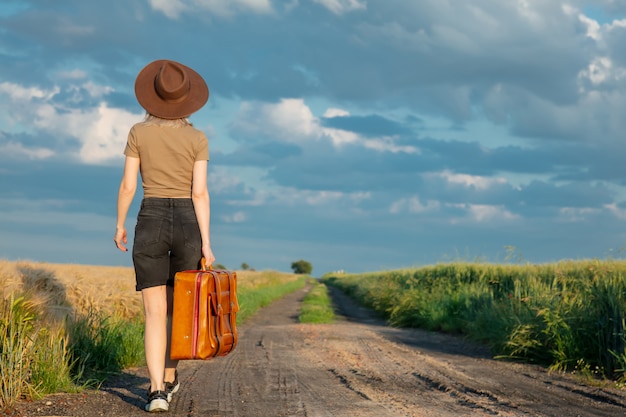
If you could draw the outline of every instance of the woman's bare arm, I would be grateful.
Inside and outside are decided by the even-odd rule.
[[[215,260],[211,247],[210,238],[210,199],[207,184],[207,171],[208,161],[196,161],[193,168],[192,187],[192,199],[196,216],[200,230],[202,242],[202,254],[206,261],[207,265],[211,265]]]
[[[124,172],[121,182],[118,194],[117,211],[117,219],[116,230],[114,240],[117,248],[123,251],[127,251],[126,245],[127,243],[127,234],[125,226],[126,217],[137,188],[137,181],[140,162],[139,158],[127,156],[125,161]]]

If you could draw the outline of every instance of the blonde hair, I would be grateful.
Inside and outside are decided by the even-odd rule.
[[[143,123],[147,125],[151,125],[169,127],[181,127],[192,126],[192,124],[187,117],[180,118],[176,119],[164,119],[156,116],[150,113],[146,113]]]

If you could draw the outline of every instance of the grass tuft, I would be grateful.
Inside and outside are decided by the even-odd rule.
[[[332,306],[332,302],[328,294],[328,289],[325,284],[315,281],[312,287],[304,298],[302,304],[299,316],[299,322],[304,323],[313,323],[317,324],[328,323],[333,323],[335,316],[334,311]]]
[[[8,408],[16,401],[23,398],[37,398],[43,395],[61,390],[72,391],[76,389],[70,374],[70,367],[66,359],[66,341],[63,328],[53,323],[47,323],[40,314],[37,303],[29,300],[27,296],[16,296],[12,293],[8,298],[0,299],[0,409]]]
[[[127,367],[145,364],[145,358],[143,352],[144,345],[143,341],[144,327],[143,322],[137,318],[127,319],[121,316],[109,316],[94,308],[86,314],[82,314],[67,318],[67,326],[69,337],[68,354],[73,373],[78,381],[89,386],[98,386],[110,375],[118,374]]]

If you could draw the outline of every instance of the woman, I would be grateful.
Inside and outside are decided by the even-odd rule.
[[[149,64],[138,73],[135,85],[135,92],[138,102],[147,112],[145,120],[131,127],[124,153],[126,157],[124,171],[119,190],[117,209],[117,225],[114,239],[117,248],[126,252],[127,236],[125,220],[136,191],[138,174],[141,173],[144,196],[137,219],[132,255],[136,278],[136,290],[142,293],[145,315],[145,352],[150,381],[146,411],[153,412],[167,411],[172,397],[179,387],[176,369],[178,363],[169,359],[173,286],[174,273],[182,270],[197,269],[202,256],[210,266],[215,260],[211,249],[209,228],[210,212],[209,195],[207,187],[208,141],[205,135],[191,125],[187,118],[205,104],[209,95],[207,85],[199,74],[187,66],[168,60],[159,60]]]

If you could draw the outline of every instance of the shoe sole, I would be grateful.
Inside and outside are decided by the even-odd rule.
[[[173,387],[171,391],[167,392],[167,401],[170,402],[171,402],[173,395],[173,394],[177,393],[180,387],[180,382]]]
[[[169,409],[169,404],[167,400],[158,398],[153,400],[147,404],[146,403],[145,410],[148,412],[167,412]]]

